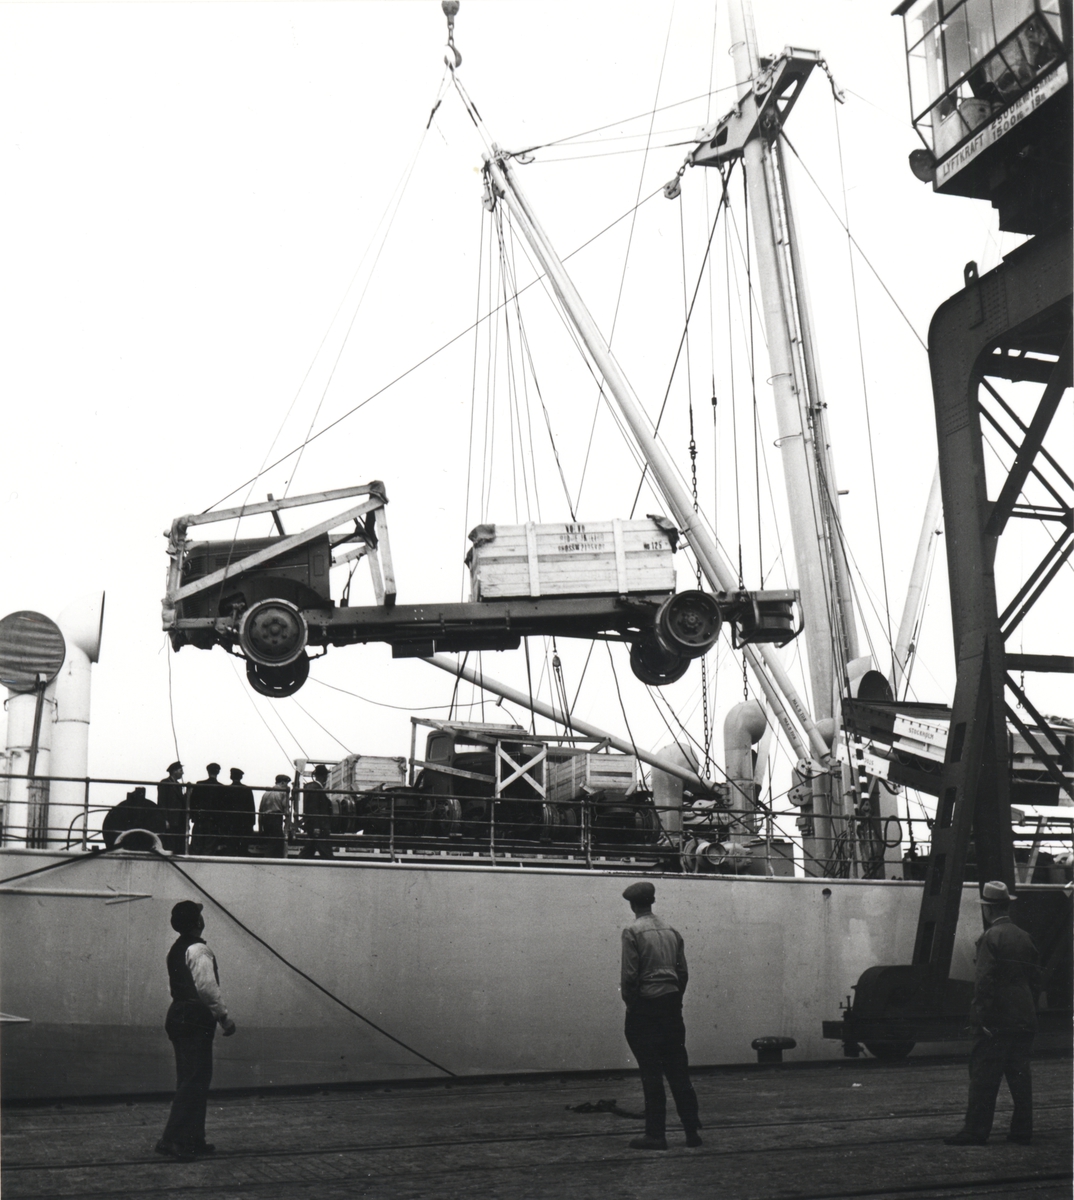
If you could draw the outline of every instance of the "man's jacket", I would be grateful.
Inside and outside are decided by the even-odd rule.
[[[975,989],[971,1013],[971,1024],[993,1032],[1033,1032],[1037,1029],[1036,1002],[1041,986],[1041,976],[1038,953],[1028,933],[1012,923],[1009,917],[1000,917],[981,935],[976,944],[976,970]]]

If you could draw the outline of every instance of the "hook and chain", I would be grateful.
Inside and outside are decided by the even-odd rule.
[[[446,17],[448,26],[448,38],[447,42],[448,48],[451,53],[451,57],[445,56],[444,61],[446,66],[453,71],[462,65],[462,55],[454,45],[454,20],[459,10],[460,5],[459,0],[442,0],[442,9]]]

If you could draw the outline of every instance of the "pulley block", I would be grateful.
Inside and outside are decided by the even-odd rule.
[[[291,602],[277,598],[269,598],[253,604],[243,615],[239,631],[239,644],[247,660],[265,667],[282,667],[294,662],[303,654],[308,640],[308,626],[300,610]]]
[[[630,663],[635,676],[645,683],[652,686],[661,686],[675,682],[685,674],[691,661],[689,656],[669,650],[654,634],[631,644]]]
[[[699,657],[708,651],[717,640],[722,622],[720,610],[714,597],[698,589],[673,594],[661,605],[656,617],[656,635],[665,648],[673,653],[690,657]]]
[[[279,666],[267,666],[248,659],[246,666],[247,679],[251,686],[260,694],[273,698],[282,698],[292,695],[301,688],[309,676],[310,662],[308,656],[303,653],[292,662]]]

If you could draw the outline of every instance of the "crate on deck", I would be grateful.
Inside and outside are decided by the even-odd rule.
[[[353,754],[330,766],[327,787],[328,792],[346,792],[363,793],[377,790],[387,786],[400,786],[406,782],[406,757],[397,757]]]
[[[567,803],[598,792],[625,795],[633,794],[637,787],[637,759],[630,755],[590,752],[572,755],[563,761],[553,761],[548,764],[548,799],[554,803]]]
[[[477,526],[469,535],[473,545],[465,558],[471,573],[471,599],[475,601],[507,598],[672,592],[676,584],[672,557],[678,538],[676,527],[664,517],[649,517],[643,520],[619,520],[578,523]]]

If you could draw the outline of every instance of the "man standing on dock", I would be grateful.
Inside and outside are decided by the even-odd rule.
[[[622,959],[621,994],[626,1005],[625,1036],[639,1066],[645,1101],[645,1135],[629,1142],[633,1149],[666,1150],[666,1098],[663,1079],[666,1075],[689,1147],[702,1145],[697,1097],[689,1079],[682,1006],[688,975],[682,936],[651,911],[656,892],[652,882],[636,882],[622,892],[635,914],[635,922],[622,931]]]
[[[221,996],[216,958],[201,936],[205,926],[201,903],[185,900],[173,906],[170,923],[179,936],[167,954],[167,965],[172,1002],[167,1013],[165,1029],[173,1045],[176,1062],[176,1092],[167,1124],[155,1151],[185,1162],[215,1152],[215,1147],[205,1141],[205,1115],[213,1067],[212,1046],[216,1023],[220,1024],[225,1037],[233,1035],[237,1027],[229,1017]]]
[[[1037,1024],[1036,999],[1040,989],[1039,955],[1029,934],[1010,921],[1011,898],[1007,885],[1000,880],[984,883],[980,900],[986,929],[976,943],[975,990],[969,1019],[975,1035],[969,1061],[969,1096],[963,1128],[944,1142],[949,1145],[985,1145],[991,1132],[1000,1081],[1005,1077],[1014,1103],[1007,1141],[1028,1145],[1032,1139],[1032,1087],[1030,1057]]]

